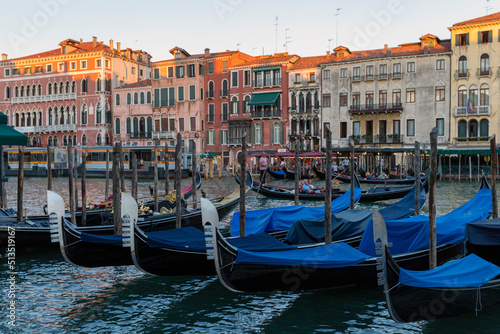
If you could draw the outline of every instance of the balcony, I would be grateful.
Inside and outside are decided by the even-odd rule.
[[[455,73],[455,78],[456,80],[461,79],[468,79],[469,75],[469,71],[467,70],[457,70]]]
[[[152,139],[175,139],[175,135],[176,135],[175,131],[154,131],[156,132],[152,132]],[[142,138],[140,137],[133,137],[136,138]],[[150,138],[148,137],[142,137],[145,138]]]
[[[351,136],[355,144],[402,144],[403,142],[404,137],[402,135],[394,134],[389,134],[387,135],[357,135]]]
[[[490,137],[485,136],[487,137],[455,137],[454,139],[456,140],[457,144],[460,143],[465,143],[484,142],[488,142],[490,138]]]
[[[70,93],[66,94],[59,94],[47,95],[35,96],[17,97],[13,97],[12,99],[12,103],[15,104],[26,103],[45,102],[60,101],[71,100],[75,100],[76,98],[76,93]]]
[[[281,118],[281,110],[277,109],[272,110],[268,109],[270,110],[266,110],[252,111],[252,118]]]
[[[76,131],[76,124],[63,124],[59,125],[38,126],[24,127],[15,127],[16,130],[23,133],[42,133],[63,132]]]
[[[388,74],[386,73],[380,73],[378,76],[378,80],[388,80]]]
[[[223,112],[221,115],[221,122],[227,122],[228,120],[228,112]]]
[[[353,76],[351,78],[352,83],[353,82],[357,82],[361,81],[361,76],[357,75]]]
[[[486,67],[488,68],[480,68],[476,70],[476,74],[478,78],[481,77],[490,77],[492,73],[492,71],[490,67]]]
[[[281,78],[275,78],[273,79],[265,79],[267,80],[261,79],[257,80],[253,80],[253,88],[273,87],[277,86],[281,86]],[[296,82],[296,84],[300,84],[300,82]]]
[[[228,140],[228,144],[231,145],[241,145],[241,137],[229,137]]]
[[[131,138],[152,138],[152,132],[133,132],[129,134],[130,139]]]
[[[214,114],[210,114],[208,115],[207,116],[207,123],[213,123],[215,120],[215,116]]]
[[[392,73],[391,78],[394,79],[401,79],[402,77],[402,73],[400,72],[394,72],[396,73]]]
[[[214,99],[215,92],[212,89],[211,91],[207,91],[206,94],[206,98],[209,99]]]
[[[388,104],[380,105],[376,104],[370,105],[351,105],[349,109],[349,113],[352,114],[360,114],[371,113],[371,114],[382,113],[403,112],[403,107],[401,103],[396,103],[394,104]]]
[[[291,106],[293,107],[289,107],[289,112],[292,113],[296,113],[298,111],[298,107],[296,106]]]
[[[223,90],[220,90],[220,97],[223,98],[227,98],[229,94],[229,90],[227,89]]]
[[[455,117],[460,116],[478,116],[482,115],[485,116],[489,116],[490,114],[490,106],[488,105],[489,106],[484,106],[468,107],[470,108],[464,107],[456,107],[455,110]]]

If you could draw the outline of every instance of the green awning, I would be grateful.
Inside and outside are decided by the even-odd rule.
[[[440,155],[490,155],[492,151],[488,148],[467,148],[461,149],[458,148],[454,149],[438,149],[437,154]],[[426,149],[422,151],[426,153],[424,154],[430,154],[430,149]],[[500,153],[500,149],[496,149],[497,154],[499,154]]]
[[[17,131],[11,127],[7,125],[8,120],[6,115],[0,112],[0,145],[16,145],[23,146],[27,145],[27,141],[28,137],[25,135]]]
[[[270,93],[254,94],[247,105],[252,106],[257,106],[274,105],[280,94],[280,92],[276,92],[274,93]]]
[[[210,152],[206,154],[202,154],[201,153],[200,158],[204,159],[202,158],[212,158],[221,154],[221,152]]]
[[[267,67],[253,68],[252,70],[253,72],[266,71],[280,70],[281,69],[278,65],[278,67]]]

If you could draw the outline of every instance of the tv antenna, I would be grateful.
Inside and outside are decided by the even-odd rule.
[[[275,27],[276,25],[275,31],[276,29],[275,34],[275,53],[277,53],[278,49],[277,51],[278,39],[278,24],[279,26],[278,20],[278,16],[276,16],[276,20]]]
[[[492,0],[486,0],[486,4],[487,3],[485,7],[486,13],[486,15],[488,15],[490,10],[491,10],[494,8],[490,6],[490,1]]]
[[[335,40],[333,38],[329,38],[331,39],[328,39],[328,46],[327,50],[330,51],[331,45],[331,41]]]
[[[237,43],[237,51],[239,51],[239,47],[241,44],[242,43]]]
[[[336,22],[336,38],[337,46],[339,45],[338,30],[339,30],[338,25],[339,27],[339,20],[340,12],[341,8],[337,8],[336,11],[337,13],[334,15],[337,17]]]
[[[292,42],[293,41],[289,40],[291,37],[287,35],[287,34],[290,29],[291,28],[286,28],[285,31],[285,41],[284,45],[285,47],[285,51],[288,52],[288,48],[287,50],[288,44]]]

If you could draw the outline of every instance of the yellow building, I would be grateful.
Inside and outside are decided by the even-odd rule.
[[[500,74],[500,59],[498,55],[500,48],[500,12],[493,14],[454,24],[450,29],[452,43],[451,76],[451,105],[450,130],[450,141],[453,146],[488,146],[488,137],[493,134],[499,135],[500,107],[498,92],[498,81]]]

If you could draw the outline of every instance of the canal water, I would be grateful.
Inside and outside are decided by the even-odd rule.
[[[87,269],[73,266],[65,262],[57,250],[17,250],[15,267],[16,273],[15,298],[9,297],[10,280],[5,272],[9,271],[5,250],[1,250],[0,263],[0,333],[437,333],[500,333],[499,308],[479,312],[477,316],[471,315],[435,321],[409,324],[397,324],[389,318],[381,288],[373,286],[366,286],[317,291],[285,293],[236,293],[228,291],[213,277],[154,277],[144,274],[132,266]],[[460,181],[456,182],[442,181],[437,184],[437,215],[444,214],[464,203],[474,195],[479,186],[479,182]],[[41,213],[41,208],[46,200],[46,180],[42,178],[27,178],[25,182],[25,204],[28,214]],[[202,181],[202,188],[209,198],[228,194],[238,186],[233,179],[227,178]],[[89,179],[87,186],[89,198],[96,203],[104,199],[105,180],[101,179]],[[270,200],[250,194],[246,208],[251,209],[289,205],[286,201]],[[57,178],[54,182],[54,190],[67,199],[67,179]],[[15,207],[16,178],[10,178],[7,186],[10,206]],[[15,299],[15,326],[8,325],[9,303]],[[151,180],[141,180],[139,186],[140,196],[147,196]],[[361,204],[357,208],[381,207],[389,203]],[[307,205],[322,205],[310,201]],[[423,212],[428,213],[425,205]]]

